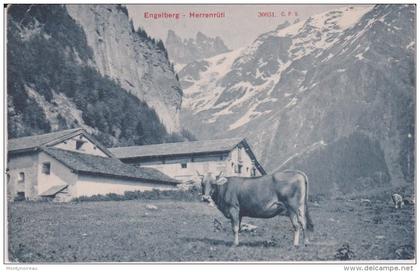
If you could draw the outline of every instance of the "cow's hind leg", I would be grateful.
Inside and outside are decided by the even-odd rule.
[[[307,225],[306,217],[305,216],[305,212],[303,208],[299,208],[298,211],[298,216],[297,214],[299,224],[302,229],[302,233],[303,239],[305,245],[309,244],[309,238],[306,231]]]
[[[239,245],[239,238],[240,220],[239,210],[235,208],[231,208],[229,211],[230,217],[231,218],[232,230],[234,234],[234,241],[233,246],[235,246],[235,247]]]
[[[294,246],[298,246],[299,244],[300,229],[300,225],[298,220],[298,216],[294,211],[290,211],[289,213],[289,217],[291,221],[293,227],[294,233],[294,243],[293,241]]]

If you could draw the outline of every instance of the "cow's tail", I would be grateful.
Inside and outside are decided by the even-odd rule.
[[[314,229],[313,221],[312,220],[309,214],[308,204],[308,198],[309,192],[308,179],[307,175],[303,172],[301,171],[297,171],[304,177],[305,181],[305,209],[306,225],[306,229],[309,231],[313,231]]]

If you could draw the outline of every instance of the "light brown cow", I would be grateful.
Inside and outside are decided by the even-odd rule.
[[[304,244],[308,243],[307,230],[313,231],[313,224],[309,214],[307,205],[308,193],[308,181],[307,177],[303,172],[295,170],[288,170],[281,172],[276,172],[272,174],[254,178],[234,177],[223,177],[221,172],[215,179],[211,174],[204,175],[200,175],[202,179],[202,186],[203,200],[208,201],[213,200],[217,207],[227,218],[231,220],[232,228],[235,237],[234,242],[234,246],[239,245],[239,229],[242,217],[265,218],[271,218],[275,216],[287,214],[292,222],[294,233],[294,246],[299,245],[300,229],[302,229]]]

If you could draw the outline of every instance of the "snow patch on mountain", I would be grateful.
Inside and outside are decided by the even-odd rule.
[[[227,72],[216,71],[218,64],[208,59],[202,61],[209,64],[195,74],[190,72],[183,75],[198,80],[185,89],[185,93],[195,95],[188,98],[188,104],[183,104],[183,119],[200,138],[245,136],[253,143],[256,155],[268,170],[272,170],[285,161],[285,167],[300,167],[312,174],[318,183],[326,180],[318,171],[326,159],[361,146],[368,151],[365,163],[382,161],[376,170],[382,176],[390,176],[392,181],[410,180],[413,159],[410,152],[414,143],[406,137],[413,134],[412,128],[415,87],[415,6],[406,7],[399,5],[384,5],[345,7],[313,16],[309,19],[262,34],[254,42],[230,59]],[[349,157],[358,162],[361,154],[354,154],[327,161],[328,165],[345,164]],[[368,172],[348,179],[357,182],[358,178],[376,180],[371,167]],[[356,169],[352,173],[361,173]]]
[[[248,109],[239,116],[228,126],[229,130],[235,129],[264,114],[256,109],[267,101],[257,97],[272,96],[276,85],[284,77],[283,73],[289,69],[292,63],[317,50],[320,56],[329,47],[336,43],[342,36],[346,29],[353,27],[363,15],[371,10],[374,6],[357,6],[353,7],[345,7],[315,15],[306,20],[291,25],[287,23],[270,32],[261,35],[248,47],[242,48],[204,60],[207,66],[198,72],[198,79],[194,80],[193,75],[187,72],[189,64],[180,73],[182,80],[189,83],[184,89],[183,108],[195,115],[207,111],[212,111],[211,116],[203,122],[214,123],[220,117],[235,114],[244,105],[251,105]],[[305,92],[309,88],[302,85],[306,70],[301,70],[302,77],[296,79],[300,86],[298,92]],[[275,49],[266,44],[281,42],[283,47]],[[324,62],[329,61],[334,55],[330,53],[320,61]],[[288,101],[288,107],[294,106],[299,100]],[[267,50],[272,56],[259,56],[262,52],[267,54]],[[233,97],[227,102],[228,93]],[[197,73],[197,68],[190,72]],[[309,87],[314,88],[315,83]],[[266,114],[269,110],[263,110]]]
[[[290,48],[289,52],[295,60],[301,58],[304,56],[309,54],[318,49],[326,49],[335,43],[344,34],[344,30],[352,27],[359,21],[362,16],[371,10],[374,6],[358,6],[356,7],[345,7],[335,10],[322,13],[312,17],[293,26],[279,31],[277,34],[279,37],[284,36],[293,36],[294,40],[293,44]]]
[[[258,103],[252,103],[247,112],[240,118],[235,122],[230,125],[228,129],[233,130],[238,128],[244,125],[257,117],[261,116],[262,115],[271,113],[271,110],[259,111],[257,109],[258,106],[263,103],[270,102],[274,102],[277,100],[275,99],[266,98]]]
[[[182,106],[191,110],[195,113],[211,109],[224,89],[217,83],[219,83],[217,79],[224,75],[230,70],[232,65],[235,60],[241,53],[242,49],[241,48],[231,52],[219,55],[205,60],[209,68],[200,74],[200,80],[194,81],[192,85],[184,90],[183,102]]]

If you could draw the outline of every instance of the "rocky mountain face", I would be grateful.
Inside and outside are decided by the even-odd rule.
[[[154,109],[167,129],[171,132],[176,132],[180,131],[179,118],[179,113],[182,95],[182,91],[169,62],[167,54],[152,44],[149,40],[140,38],[132,28],[126,10],[116,5],[66,5],[69,14],[84,30],[88,44],[93,50],[93,58],[99,72],[119,82],[120,86],[129,91]]]
[[[414,174],[415,45],[415,7],[411,5],[378,5],[373,6],[345,7],[320,14],[291,25],[287,23],[270,32],[261,35],[249,46],[189,64],[179,72],[181,82],[185,86],[182,119],[183,123],[200,138],[239,136],[248,137],[262,163],[268,170],[298,168],[307,172],[314,191],[325,194],[344,193],[378,187],[388,184],[400,184],[406,181],[413,182]]]
[[[46,132],[81,125],[96,135],[109,145],[154,143],[182,139],[179,121],[179,114],[182,96],[181,88],[162,42],[157,42],[149,38],[144,31],[134,30],[125,7],[118,5],[14,5],[8,7],[7,49],[8,117],[9,138]]]
[[[219,37],[212,38],[207,36],[200,32],[197,33],[195,39],[186,39],[182,40],[173,30],[169,30],[166,38],[165,45],[167,47],[170,59],[177,64],[185,64],[189,63],[206,58],[214,56],[219,54],[228,52],[229,50],[226,46],[221,38]]]

